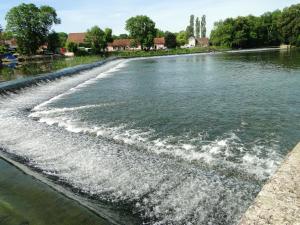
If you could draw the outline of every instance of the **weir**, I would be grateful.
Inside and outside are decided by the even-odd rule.
[[[93,69],[93,68],[98,67],[105,64],[106,63],[120,58],[118,57],[113,57],[105,60],[89,64],[81,65],[76,66],[59,70],[55,72],[48,73],[37,76],[30,77],[13,80],[1,83],[0,84],[0,94],[4,94],[9,91],[14,91],[23,88],[38,84],[39,83],[45,81],[49,81],[61,78],[62,77],[71,76],[78,73],[82,71]]]
[[[250,207],[241,220],[240,225],[264,225],[268,224],[272,225],[295,224],[293,225],[300,224],[300,166],[300,142],[288,155],[285,160],[274,175],[269,180],[258,195],[254,202]]]

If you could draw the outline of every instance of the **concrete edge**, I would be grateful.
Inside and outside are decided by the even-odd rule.
[[[243,216],[239,224],[240,225],[300,225],[300,142],[299,144],[289,153],[276,172],[268,181],[264,186],[252,204]]]

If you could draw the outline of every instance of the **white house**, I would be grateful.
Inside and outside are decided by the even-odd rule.
[[[195,47],[197,43],[196,38],[192,36],[188,39],[188,43],[189,47]]]

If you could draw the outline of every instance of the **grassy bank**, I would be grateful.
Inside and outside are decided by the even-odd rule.
[[[41,60],[29,61],[18,64],[13,68],[7,66],[3,66],[0,70],[0,81],[6,81],[16,79],[20,77],[32,76],[45,73],[53,72],[62,69],[75,66],[84,64],[88,64],[103,60],[104,59],[102,56],[94,55],[89,56],[78,56],[70,58],[49,59],[45,60]]]
[[[211,46],[213,47],[202,48],[200,47],[183,49],[179,48],[175,49],[159,50],[153,51],[124,51],[114,52],[107,54],[110,56],[117,56],[126,58],[143,57],[161,56],[174,55],[192,54],[201,53],[230,50],[231,49],[223,47],[219,47]]]

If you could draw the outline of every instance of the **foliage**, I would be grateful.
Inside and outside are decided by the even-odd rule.
[[[195,23],[195,19],[194,15],[191,15],[190,18],[190,26],[189,24],[190,30],[190,36],[195,36],[195,30],[194,32]]]
[[[170,32],[166,32],[165,35],[165,43],[166,47],[171,49],[172,48],[176,48],[177,44],[176,40],[176,36],[175,34]]]
[[[138,42],[134,39],[133,38],[130,42],[130,47],[133,48],[137,48],[138,46]]]
[[[283,10],[281,16],[280,14],[279,23],[279,29],[281,34],[283,38],[284,43],[295,45],[297,44],[300,33],[300,4],[297,4]]]
[[[76,43],[72,42],[67,42],[66,46],[68,51],[71,52],[76,53],[78,50],[78,45]]]
[[[165,32],[159,29],[156,29],[156,37],[158,38],[165,37]]]
[[[132,17],[126,21],[126,29],[130,34],[130,36],[140,43],[143,50],[144,49],[149,50],[153,45],[153,41],[156,34],[155,24],[150,18],[146,16],[140,15],[141,16]]]
[[[283,10],[284,11],[277,10],[273,12],[268,12],[258,17],[251,16],[231,18],[215,23],[215,26],[211,33],[210,40],[213,45],[237,48],[247,48],[267,46],[277,46],[282,43],[294,45],[299,45],[300,25],[300,4],[297,4]]]
[[[187,38],[187,33],[185,31],[181,31],[177,34],[176,39],[176,41],[178,46],[182,46],[186,44],[187,42],[188,36]]]
[[[126,34],[119,34],[121,35],[116,36],[118,35],[113,35],[113,40],[123,39],[127,39],[130,37]]]
[[[51,53],[56,53],[58,48],[60,48],[60,39],[59,34],[54,31],[52,31],[48,36],[47,41],[48,47],[47,47],[49,51],[53,52]]]
[[[45,43],[50,30],[53,24],[59,24],[60,20],[57,16],[55,9],[49,6],[42,6],[39,8],[33,4],[24,4],[14,7],[8,12],[6,16],[7,24],[7,30],[12,32],[15,37],[16,37],[19,49],[21,53],[29,55],[35,54],[38,48]]]
[[[2,32],[2,39],[7,40],[9,40],[13,38],[13,36],[12,32]]]
[[[107,47],[107,43],[109,43],[113,42],[112,31],[113,30],[109,28],[105,28],[104,32],[105,34],[106,47]]]
[[[201,19],[201,37],[204,38],[206,37],[206,30],[207,32],[206,27],[206,17],[204,14]]]
[[[1,44],[0,45],[0,54],[3,54],[7,52],[7,50],[6,46],[5,46]]]
[[[66,45],[67,40],[68,38],[68,34],[67,34],[63,32],[59,32],[58,34],[59,38],[59,46],[60,48],[64,48]]]
[[[196,38],[199,38],[200,36],[200,21],[198,16],[196,19],[195,32]]]
[[[87,43],[91,46],[93,53],[98,54],[104,51],[107,45],[106,36],[105,32],[97,26],[95,26],[93,27],[87,31],[85,41]]]

